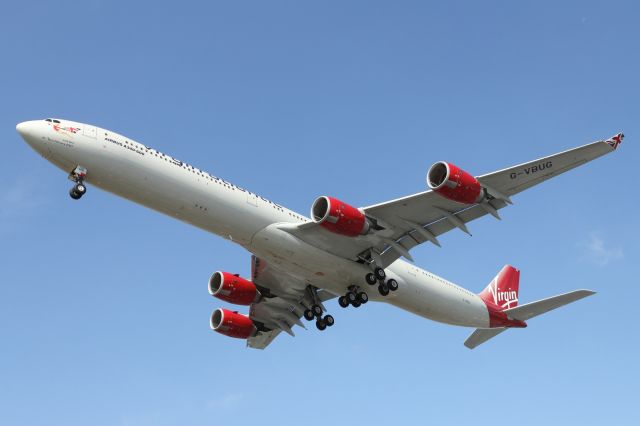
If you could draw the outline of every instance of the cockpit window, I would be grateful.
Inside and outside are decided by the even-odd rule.
[[[60,124],[60,121],[55,119],[51,120],[54,122],[52,123]]]
[[[44,121],[48,122],[52,122],[52,119],[49,118]]]

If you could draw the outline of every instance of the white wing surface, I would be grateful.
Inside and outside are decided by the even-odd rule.
[[[294,326],[305,328],[301,318],[305,310],[315,304],[322,306],[322,302],[335,297],[334,295],[325,291],[312,288],[305,283],[273,267],[255,256],[252,256],[252,280],[263,296],[259,301],[250,306],[249,316],[254,322],[258,328],[258,333],[247,340],[247,345],[253,348],[264,349],[283,331],[294,337]]]
[[[466,223],[489,214],[499,219],[498,211],[510,204],[513,195],[613,151],[618,147],[624,135],[621,133],[605,141],[598,141],[583,146],[476,177],[478,181],[487,192],[489,198],[478,204],[464,204],[447,199],[431,190],[360,209],[374,223],[378,225],[369,233],[355,237],[348,237],[333,233],[312,222],[296,225],[283,225],[282,228],[308,243],[341,257],[354,260],[376,261],[379,266],[386,267],[402,256],[411,260],[409,250],[419,244],[430,242],[439,246],[438,236],[456,228],[469,234]]]

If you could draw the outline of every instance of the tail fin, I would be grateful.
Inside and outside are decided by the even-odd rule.
[[[518,304],[518,296],[520,271],[512,266],[506,264],[502,269],[483,291],[479,295],[485,302],[489,302],[497,306],[503,310],[516,307]]]

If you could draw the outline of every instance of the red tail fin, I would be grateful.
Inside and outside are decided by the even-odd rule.
[[[509,265],[505,265],[495,278],[491,282],[479,295],[484,301],[494,304],[503,310],[516,307],[518,303],[519,279],[520,271]]]

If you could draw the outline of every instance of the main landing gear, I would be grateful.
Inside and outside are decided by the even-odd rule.
[[[392,278],[386,281],[386,272],[381,267],[376,267],[372,273],[368,273],[365,277],[365,281],[370,285],[374,285],[378,282],[378,292],[383,296],[387,296],[390,291],[396,291],[399,287],[398,282]]]
[[[314,304],[310,308],[306,309],[303,313],[304,318],[309,321],[316,319],[316,326],[320,331],[324,330],[328,327],[333,326],[335,322],[334,318],[328,314],[324,316],[323,315],[324,310],[320,303],[317,299],[317,295],[313,292]]]
[[[350,305],[356,308],[360,307],[362,304],[366,304],[369,301],[367,293],[359,290],[361,289],[357,286],[350,286],[348,292],[343,296],[339,297],[338,302],[341,307],[346,308]]]
[[[86,193],[87,189],[83,182],[85,177],[87,173],[87,169],[78,165],[69,175],[69,179],[75,182],[75,185],[70,189],[69,194],[72,199],[77,200],[79,199]]]

